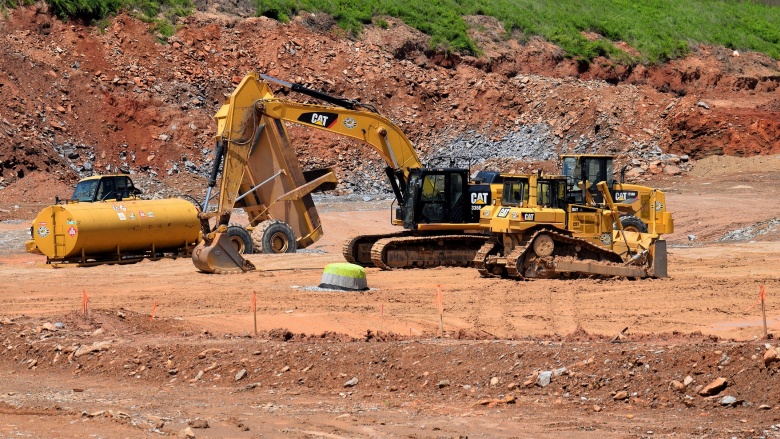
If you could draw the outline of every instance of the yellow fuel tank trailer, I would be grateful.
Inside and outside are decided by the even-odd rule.
[[[169,252],[190,251],[200,238],[200,224],[196,207],[187,200],[173,198],[158,200],[125,199],[120,201],[86,202],[75,202],[50,206],[38,214],[31,226],[32,240],[26,243],[27,251],[47,255],[47,263],[74,262],[87,265],[93,263],[129,262],[144,257],[153,257]]]

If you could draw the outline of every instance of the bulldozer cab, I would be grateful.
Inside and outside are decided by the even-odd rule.
[[[502,205],[510,206],[566,209],[567,205],[567,179],[561,176],[552,176],[544,177],[528,176],[522,177],[512,176],[505,179],[503,185],[502,199],[501,201]]]
[[[562,173],[567,177],[570,196],[570,202],[578,204],[584,204],[588,203],[588,197],[595,203],[600,204],[604,202],[603,195],[598,191],[597,184],[602,181],[605,181],[611,190],[614,182],[612,169],[613,165],[613,157],[608,155],[562,155]]]
[[[544,208],[554,208],[565,209],[567,206],[567,180],[560,178],[552,178],[548,179],[539,179],[537,182],[537,206]]]

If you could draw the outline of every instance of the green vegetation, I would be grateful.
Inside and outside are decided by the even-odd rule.
[[[519,34],[520,40],[540,36],[561,46],[570,57],[588,62],[598,55],[604,55],[626,61],[661,62],[685,55],[693,43],[720,45],[733,49],[758,51],[780,59],[780,9],[777,0],[764,0],[760,3],[735,0],[563,0],[554,1],[534,0],[286,0],[257,0],[257,14],[285,21],[301,11],[324,12],[333,16],[341,27],[353,34],[359,33],[363,25],[370,22],[373,17],[385,15],[395,17],[431,36],[431,45],[439,49],[476,53],[477,49],[467,34],[467,26],[462,17],[466,15],[484,15],[496,17],[502,22],[508,35]],[[640,59],[634,59],[614,46],[614,41],[624,41],[641,53]],[[600,35],[598,39],[586,38],[585,33]]]
[[[78,19],[104,28],[106,24],[106,18],[122,10],[126,10],[133,15],[146,22],[154,24],[153,29],[161,39],[171,36],[174,31],[174,23],[178,17],[190,15],[194,8],[191,0],[45,0],[53,14],[64,20],[69,19]],[[24,5],[33,5],[35,0],[0,0],[0,10],[4,10]]]
[[[3,17],[7,17],[9,9],[15,8],[22,5],[27,6],[34,4],[34,0],[0,0],[0,13],[2,13]]]
[[[431,36],[431,47],[443,51],[456,51],[475,54],[479,51],[468,35],[468,27],[463,17],[469,15],[483,15],[495,17],[503,24],[506,38],[515,38],[525,41],[535,36],[540,36],[561,46],[570,57],[587,63],[600,54],[622,61],[657,63],[682,56],[695,44],[712,44],[743,51],[759,51],[780,60],[780,0],[557,0],[289,0],[256,0],[257,14],[286,22],[301,11],[329,13],[346,33],[356,36],[372,19],[381,28],[389,27],[385,16],[395,17]],[[63,18],[75,18],[97,23],[120,10],[126,9],[143,20],[154,23],[155,32],[163,39],[173,33],[176,18],[190,14],[193,8],[192,0],[45,0],[55,14]],[[623,41],[640,52],[640,56],[634,57],[616,48],[613,42]],[[30,3],[34,0],[0,0],[0,10]]]

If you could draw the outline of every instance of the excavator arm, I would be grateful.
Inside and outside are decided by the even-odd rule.
[[[423,167],[411,142],[395,124],[366,105],[330,96],[301,86],[275,81],[290,86],[293,90],[340,106],[331,106],[299,103],[275,98],[264,78],[274,80],[252,71],[245,77],[216,114],[217,130],[215,138],[216,156],[209,183],[206,206],[220,166],[224,161],[217,211],[200,213],[205,245],[197,247],[193,255],[193,261],[198,268],[207,272],[223,272],[246,271],[255,268],[236,252],[231,252],[223,237],[227,229],[232,211],[238,198],[250,195],[254,188],[239,197],[239,190],[245,178],[245,170],[254,164],[253,152],[258,146],[270,144],[276,147],[278,154],[265,160],[284,161],[287,166],[277,166],[283,173],[286,167],[299,168],[294,151],[289,146],[283,122],[289,122],[360,140],[374,148],[387,165],[387,173],[399,204],[404,204],[403,196],[410,170]],[[287,200],[312,188],[298,181],[298,188],[277,199]],[[216,216],[218,221],[212,231],[208,220]]]
[[[422,167],[413,145],[400,128],[387,118],[373,111],[300,103],[274,98],[267,83],[260,78],[270,78],[252,71],[242,81],[232,94],[228,102],[222,106],[215,116],[218,127],[216,138],[218,152],[220,144],[225,150],[225,160],[220,196],[219,212],[232,208],[232,202],[238,194],[242,171],[252,150],[257,144],[264,128],[262,120],[277,122],[284,121],[314,128],[362,141],[372,147],[396,175],[404,175],[400,184],[404,185],[411,169]],[[336,103],[348,104],[353,108],[360,108],[359,104],[337,98],[294,84],[289,84],[276,80],[286,85],[290,85],[292,90]],[[402,203],[402,192],[393,185],[398,201]]]
[[[374,148],[387,165],[408,175],[409,169],[422,167],[410,141],[398,127],[386,118],[376,113],[367,111],[343,109],[335,107],[298,103],[277,99],[271,99],[257,102],[257,109],[269,117],[308,126],[363,141]]]

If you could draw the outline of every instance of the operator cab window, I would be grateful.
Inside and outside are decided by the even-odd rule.
[[[130,178],[126,177],[118,177],[115,179],[116,185],[116,191],[118,195],[122,198],[129,198],[135,195],[140,194],[141,191],[135,188]]]
[[[96,201],[103,201],[109,199],[117,199],[117,194],[114,179],[110,178],[101,178],[98,190],[97,197]]]
[[[422,185],[420,222],[429,223],[439,223],[445,220],[447,196],[445,191],[446,187],[446,176],[443,174],[430,174],[423,177]]]
[[[551,188],[551,181],[538,181],[537,186],[537,202],[538,206],[543,207],[553,207],[553,198]]]
[[[596,203],[603,203],[603,196],[598,189],[597,184],[602,181],[606,182],[608,187],[612,187],[612,158],[592,158],[586,160],[586,164],[587,180],[589,184],[588,189],[593,199]]]
[[[504,182],[502,198],[502,203],[508,205],[522,205],[524,201],[527,201],[528,195],[525,182],[520,180],[510,180]]]
[[[540,180],[537,184],[537,203],[540,207],[565,208],[566,204],[566,181],[562,180]]]
[[[445,175],[440,174],[438,175],[426,175],[424,179],[423,186],[422,201],[432,201],[441,202],[445,201]]]
[[[98,186],[99,181],[97,178],[92,180],[87,180],[79,182],[76,187],[72,196],[71,200],[75,201],[84,202],[91,202],[95,200],[96,191]]]

